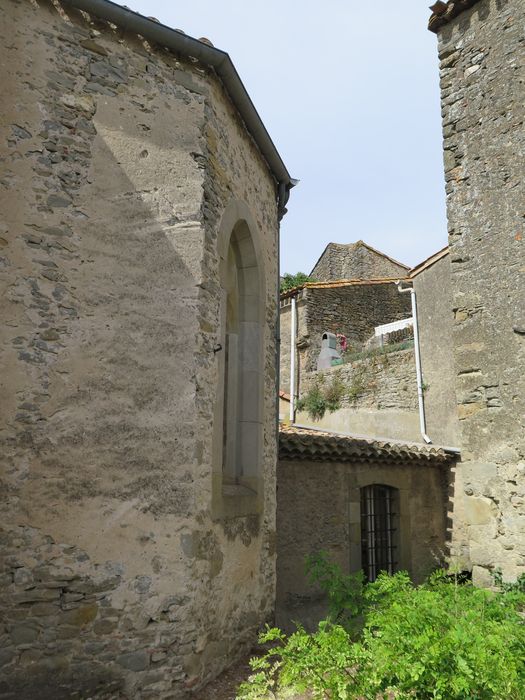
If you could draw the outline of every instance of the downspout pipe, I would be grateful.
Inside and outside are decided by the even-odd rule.
[[[275,294],[276,312],[275,330],[274,334],[275,340],[275,431],[276,447],[278,453],[280,422],[280,399],[279,395],[280,389],[280,367],[281,345],[280,322],[280,218],[277,225],[277,274]]]
[[[411,303],[413,323],[414,339],[414,349],[416,369],[418,403],[421,435],[426,444],[431,444],[432,441],[426,432],[426,422],[424,402],[421,362],[419,339],[419,330],[417,308],[416,292],[413,286],[409,287],[403,287],[402,281],[397,281],[397,288],[400,293],[410,293],[411,297]]]
[[[296,337],[297,317],[296,296],[294,295],[291,299],[291,324],[290,347],[290,413],[289,415],[291,423],[293,424],[295,419],[295,395],[296,389],[295,385],[296,371],[295,360],[296,362]]]

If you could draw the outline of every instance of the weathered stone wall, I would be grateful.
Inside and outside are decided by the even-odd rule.
[[[379,410],[394,409],[417,411],[417,388],[413,348],[384,354],[377,352],[366,358],[347,363],[327,369],[313,372],[303,375],[301,389],[301,394],[305,394],[314,382],[321,380],[327,386],[335,375],[348,389],[341,402],[342,407],[356,407]]]
[[[271,615],[274,597],[275,419],[275,320],[277,225],[275,186],[265,164],[219,84],[201,64],[186,62],[102,22],[90,23],[79,13],[50,3],[1,0],[0,26],[3,73],[0,128],[2,284],[2,534],[0,663],[3,667],[0,694],[7,698],[94,696],[103,689],[137,697],[174,698],[220,670],[249,644],[258,626]],[[213,425],[219,362],[213,351],[219,332],[219,265],[217,243],[220,220],[233,197],[251,211],[258,242],[259,264],[267,281],[263,304],[264,427],[261,467],[265,482],[261,508],[240,517],[211,517]]]
[[[408,271],[407,267],[389,258],[370,248],[361,241],[351,244],[343,244],[329,243],[325,250],[309,275],[317,281],[326,281],[348,279],[364,279],[405,277]]]
[[[349,347],[359,350],[365,342],[373,335],[375,326],[411,316],[410,301],[405,294],[399,294],[395,283],[352,285],[332,288],[307,288],[305,292],[306,320],[307,334],[300,350],[301,364],[307,372],[316,369],[323,332],[342,333],[347,337]]]
[[[525,21],[525,6],[521,0],[481,0],[439,31],[439,48],[444,144],[444,156],[454,312],[454,340],[457,408],[460,421],[465,514],[474,582],[490,583],[489,569],[500,567],[507,579],[525,572],[525,372],[525,321],[523,300],[525,296],[525,238],[523,226],[523,203],[525,199],[523,156],[525,142],[523,86],[524,73],[523,28]]]
[[[453,446],[459,443],[459,432],[456,408],[454,359],[453,354],[453,332],[454,315],[452,309],[452,296],[450,266],[450,256],[446,255],[413,278],[413,286],[416,292],[422,372],[425,389],[424,398],[427,432],[434,443]]]
[[[407,570],[417,582],[444,560],[445,540],[446,471],[434,465],[392,465],[377,463],[352,463],[293,461],[278,461],[277,532],[277,600],[276,607],[277,623],[288,629],[293,628],[293,621],[298,620],[311,629],[326,613],[326,602],[321,592],[308,583],[305,573],[305,556],[325,550],[347,573],[361,569],[360,505],[360,488],[373,483],[389,485],[399,490],[399,568]]]
[[[195,359],[201,373],[196,394],[199,422],[206,440],[202,457],[203,470],[195,480],[197,512],[192,539],[192,580],[204,582],[195,592],[193,615],[201,632],[189,659],[197,677],[215,675],[251,647],[261,626],[274,617],[276,546],[275,538],[277,441],[276,436],[277,311],[279,230],[276,186],[263,159],[218,81],[212,81],[210,98],[206,102],[207,125],[205,130],[207,175],[204,187],[203,217],[206,229],[202,270],[202,344],[195,349]],[[216,414],[213,409],[220,365],[210,351],[217,336],[217,319],[219,312],[217,242],[225,211],[231,211],[232,202],[241,202],[251,215],[249,221],[264,291],[261,305],[262,378],[261,394],[263,429],[258,451],[260,469],[256,505],[238,493],[220,499],[221,513],[210,513],[210,492],[216,502],[222,464],[214,464],[215,482],[210,483],[212,425]],[[250,364],[250,357],[241,357],[241,362]],[[219,436],[222,443],[222,420],[219,424]],[[201,446],[198,438],[195,442],[197,453]],[[250,268],[243,273],[249,276]]]
[[[306,411],[297,412],[296,422],[300,424],[360,435],[373,436],[412,441],[421,441],[420,434],[414,354],[412,349],[401,351],[375,355],[371,357],[317,372],[312,372],[302,375],[301,396],[305,395],[315,382],[322,381],[324,387],[328,387],[335,376],[345,385],[345,392],[341,400],[341,408],[331,414],[328,410],[322,419],[313,421]]]

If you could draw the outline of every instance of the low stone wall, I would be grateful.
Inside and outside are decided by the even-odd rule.
[[[296,423],[331,430],[355,434],[413,441],[421,440],[420,435],[414,355],[413,350],[409,349],[397,352],[381,354],[321,371],[304,373],[299,393],[303,398],[315,382],[321,380],[324,386],[329,386],[333,378],[337,377],[346,387],[339,410],[333,412],[327,411],[321,419],[315,420],[304,410],[296,413]]]
[[[393,409],[408,411],[417,411],[417,390],[413,348],[396,352],[373,355],[368,358],[341,365],[317,372],[310,372],[303,375],[300,390],[301,397],[305,395],[315,382],[320,380],[328,385],[334,376],[338,376],[348,389],[341,401],[341,408],[368,409],[384,410]]]

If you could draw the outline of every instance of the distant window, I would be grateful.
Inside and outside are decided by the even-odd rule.
[[[398,490],[388,486],[375,484],[361,488],[361,531],[362,567],[368,581],[375,581],[380,571],[385,571],[391,574],[396,571],[398,558],[397,536],[398,532]]]

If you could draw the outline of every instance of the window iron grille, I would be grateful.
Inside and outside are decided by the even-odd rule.
[[[396,558],[397,552],[397,514],[395,510],[398,501],[396,489],[387,486],[374,484],[361,489],[361,533],[362,567],[368,581],[375,581],[380,571],[385,571],[390,574],[396,572],[397,562]]]

